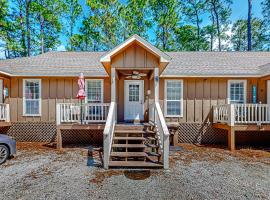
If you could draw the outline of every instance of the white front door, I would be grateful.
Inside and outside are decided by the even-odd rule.
[[[144,84],[143,80],[125,80],[124,86],[125,84],[124,94],[125,98],[124,107],[124,119],[128,121],[132,120],[143,120],[144,118],[144,93]]]

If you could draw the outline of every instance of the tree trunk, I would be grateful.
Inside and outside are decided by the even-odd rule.
[[[40,37],[41,41],[41,54],[45,53],[44,52],[44,18],[42,14],[40,16],[40,33],[41,39]]]
[[[210,45],[211,51],[213,51],[214,37],[214,32],[213,32],[215,24],[215,19],[212,11],[211,10],[211,15],[212,25],[212,29],[210,33],[210,38],[211,42],[210,40]]]
[[[198,44],[200,44],[199,39],[200,41],[200,29],[199,18],[197,10],[196,11],[196,17],[197,31],[197,36]],[[199,45],[196,45],[196,50],[198,51],[200,49]]]
[[[27,38],[27,55],[29,58],[31,49],[31,45],[30,38],[31,40],[30,35],[30,21],[29,17],[30,19],[29,13],[31,0],[26,0],[26,22]]]
[[[215,2],[212,1],[213,9],[216,19],[217,30],[218,40],[218,48],[220,52],[221,50],[221,42],[220,27],[219,16],[217,10]]]
[[[252,0],[248,0],[248,20],[247,25],[248,33],[247,31],[248,43],[248,51],[251,51],[252,49],[252,38],[251,23],[252,7]]]
[[[21,44],[23,51],[23,56],[26,56],[27,54],[26,46],[25,35],[24,23],[23,20],[24,20],[23,18],[23,14],[22,10],[23,8],[23,4],[21,0],[18,1],[19,5],[19,14],[20,20],[21,36]]]

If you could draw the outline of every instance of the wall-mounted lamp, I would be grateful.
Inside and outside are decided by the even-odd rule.
[[[147,94],[146,92],[147,96],[149,96],[151,95],[151,90],[147,90]]]

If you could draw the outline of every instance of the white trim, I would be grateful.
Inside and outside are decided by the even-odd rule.
[[[42,112],[42,93],[41,88],[42,80],[40,79],[23,79],[23,116],[31,116],[38,117],[42,115],[41,110]],[[25,99],[26,101],[25,96],[25,82],[28,81],[38,81],[39,83],[39,100],[38,98],[39,102],[39,114],[27,114],[26,111],[25,106],[26,108],[25,103],[26,102]]]
[[[270,104],[270,80],[268,80],[267,83],[267,104]]]
[[[265,76],[266,75],[162,75],[161,73],[160,77],[165,78],[185,78],[190,77],[194,78],[199,77],[203,77],[210,78],[215,77],[219,78],[223,77],[222,78],[226,77],[233,78],[242,78],[257,77],[257,78]]]
[[[231,83],[244,83],[244,103],[248,102],[247,101],[247,80],[241,79],[236,79],[232,80],[228,80],[227,85],[227,101],[229,105],[230,103],[230,87]]]
[[[167,79],[169,80],[165,80],[164,89],[164,109],[165,117],[183,117],[183,96],[184,84],[183,80],[173,80],[169,79],[171,80]],[[180,100],[180,115],[168,115],[167,112],[167,82],[169,81],[173,81],[182,83],[181,84],[181,94],[179,102]]]
[[[128,94],[126,94],[127,90],[127,84],[129,83],[133,83],[140,82],[142,87],[141,90],[141,94],[140,94],[141,96],[142,106],[141,110],[142,108],[142,119],[139,120],[143,120],[144,118],[144,80],[124,80],[124,120],[133,120],[131,119],[127,119],[126,116],[126,101],[128,98]]]
[[[85,79],[85,95],[86,95],[85,99],[85,103],[89,103],[87,99],[88,99],[87,92],[88,88],[87,83],[87,81],[101,81],[101,102],[99,103],[103,103],[104,101],[104,79]]]

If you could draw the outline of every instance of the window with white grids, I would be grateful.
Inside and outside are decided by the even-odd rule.
[[[23,114],[27,116],[40,116],[41,114],[41,80],[39,79],[24,79],[23,82]]]
[[[164,104],[165,116],[168,117],[182,117],[183,115],[183,81],[181,80],[165,80],[165,95]]]
[[[235,104],[241,104],[246,103],[246,87],[247,83],[246,80],[229,80],[228,83],[228,94],[229,100],[228,98],[228,103]]]
[[[88,79],[87,81],[86,79],[86,102],[89,103],[102,103],[103,101],[103,81],[102,79],[98,79],[92,80]]]

